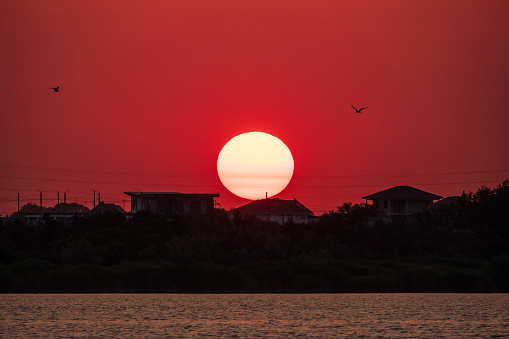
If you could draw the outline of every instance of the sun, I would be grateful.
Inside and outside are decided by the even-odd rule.
[[[267,133],[259,132],[248,132],[237,136],[233,138],[224,146],[219,154],[217,162],[217,169],[219,177],[223,185],[231,192],[240,197],[254,200],[273,196],[281,192],[288,184],[293,176],[294,166],[294,162],[293,157],[288,147],[279,139]]]

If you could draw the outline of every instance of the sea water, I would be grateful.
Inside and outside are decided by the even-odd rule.
[[[182,294],[0,294],[0,337],[105,338],[177,337],[246,338],[259,337],[360,338],[430,338],[509,337],[509,294],[232,294],[228,295]]]

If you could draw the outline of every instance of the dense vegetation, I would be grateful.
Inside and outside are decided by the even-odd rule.
[[[175,219],[170,221],[144,213],[138,213],[130,221],[119,213],[110,212],[75,218],[67,224],[48,217],[36,224],[5,222],[0,225],[0,292],[376,292],[482,292],[509,291],[509,181],[492,189],[483,187],[475,193],[464,194],[455,202],[417,215],[413,218],[386,223],[374,220],[372,206],[345,204],[322,216],[313,224],[277,224],[240,216],[229,218],[224,210],[217,210],[214,216],[183,220]]]

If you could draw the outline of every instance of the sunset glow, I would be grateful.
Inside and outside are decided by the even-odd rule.
[[[239,135],[231,139],[223,148],[218,156],[217,167],[218,174],[223,185],[231,192],[238,196],[248,199],[259,199],[266,196],[271,197],[281,192],[288,184],[292,178],[294,167],[294,163],[292,155],[288,147],[279,139],[269,134],[260,132],[251,132]]]
[[[281,139],[290,149],[295,162],[294,176],[283,192],[285,198],[295,198],[319,216],[347,202],[363,203],[362,197],[387,188],[407,185],[446,197],[497,185],[509,178],[508,88],[509,61],[509,1],[413,1],[397,0],[375,1],[177,1],[104,1],[20,0],[0,2],[1,121],[0,216],[10,215],[29,203],[53,208],[68,190],[66,200],[94,208],[94,192],[101,192],[101,200],[130,209],[124,191],[218,193],[217,206],[229,210],[247,202],[231,192],[224,185],[252,190],[255,197],[265,197],[265,188],[247,187],[232,177],[219,179],[217,169],[218,153],[231,138],[246,132],[265,131]],[[268,190],[270,195],[287,184],[290,176],[270,180],[279,188]],[[258,174],[266,180],[271,176],[247,165],[257,174],[250,174],[250,187]]]

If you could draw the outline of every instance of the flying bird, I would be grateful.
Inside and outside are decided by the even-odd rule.
[[[59,86],[55,87],[50,88],[53,89],[54,92],[59,92]]]
[[[356,112],[357,113],[361,113],[362,110],[367,108],[369,107],[364,107],[359,109],[355,108],[352,104],[351,106]]]

